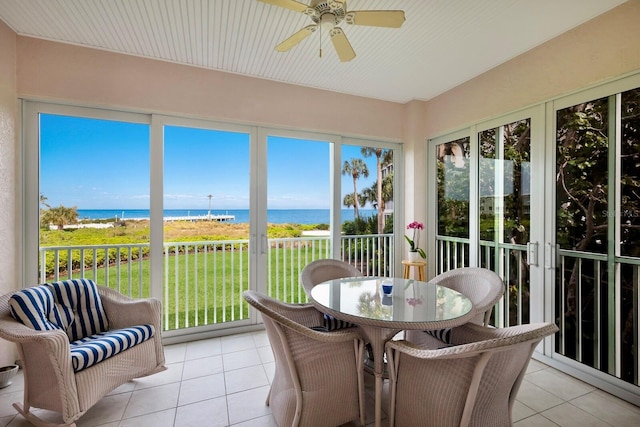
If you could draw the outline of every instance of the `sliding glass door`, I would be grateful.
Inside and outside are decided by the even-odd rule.
[[[636,386],[640,384],[638,345],[640,341],[639,325],[640,241],[640,123],[640,89],[636,88],[605,96],[575,102],[576,97],[556,102],[555,114],[555,197],[553,241],[549,244],[552,255],[547,266],[554,273],[552,290],[554,295],[553,316],[561,329],[555,337],[555,350],[561,359],[567,358],[589,368],[611,376]]]
[[[164,322],[166,330],[188,328],[197,329],[202,326],[225,327],[249,319],[248,309],[241,294],[250,287],[250,231],[251,227],[250,194],[250,129],[190,120],[167,119],[163,127],[163,282]]]
[[[539,261],[541,244],[544,236],[544,190],[543,186],[544,168],[543,160],[544,152],[543,127],[541,109],[531,109],[511,116],[483,123],[473,127],[468,135],[454,135],[434,141],[432,148],[434,154],[436,222],[435,274],[455,268],[477,266],[493,270],[501,276],[505,284],[505,296],[494,312],[494,324],[505,326],[532,322],[532,318],[542,319],[544,272]],[[532,296],[539,309],[536,315],[532,315]]]

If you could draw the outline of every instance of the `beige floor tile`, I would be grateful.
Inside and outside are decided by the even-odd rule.
[[[24,394],[22,390],[16,390],[11,392],[7,392],[0,394],[0,417],[4,417],[14,415],[18,412],[11,406],[15,402],[22,402],[23,400]],[[9,386],[10,389],[13,386]]]
[[[118,387],[107,394],[111,395],[123,393],[129,393],[135,390],[136,386],[136,382],[134,381],[130,381],[128,382],[123,384]]]
[[[183,380],[186,380],[203,376],[216,374],[224,372],[223,371],[222,355],[201,358],[184,362],[183,377],[182,375]]]
[[[625,402],[601,390],[595,390],[595,391],[575,399],[570,402],[570,403],[616,427],[640,426],[640,408],[627,402]]]
[[[40,409],[36,409],[32,408],[32,412],[38,417],[46,423],[57,424],[63,423],[61,415],[57,413],[50,411]],[[18,414],[8,425],[8,427],[33,427],[33,425],[25,420],[22,416]]]
[[[178,403],[179,406],[190,404],[201,401],[220,397],[225,395],[225,380],[223,373],[210,375],[183,381],[181,385]]]
[[[534,359],[531,359],[527,367],[526,373],[528,374],[540,370],[549,368],[547,367],[549,366],[545,364]]]
[[[268,363],[264,363],[263,366],[265,370],[269,384],[270,382],[271,384],[275,374],[275,362],[272,362]]]
[[[231,371],[224,372],[227,393],[229,394],[269,385],[266,373],[262,366],[253,366],[251,367],[243,368]]]
[[[534,415],[536,411],[517,400],[516,401],[513,408],[512,415],[512,421],[515,422]]]
[[[188,342],[186,349],[185,360],[191,360],[208,357],[220,355],[222,354],[221,342],[221,338],[212,338],[203,340]]]
[[[266,398],[269,391],[269,386],[265,386],[227,395],[227,405],[229,417],[229,423],[232,425],[251,420],[271,414],[271,410],[266,404]]]
[[[262,331],[253,332],[252,334],[255,346],[258,347],[269,346],[270,344],[268,336],[266,332],[267,331],[262,330]]]
[[[587,394],[596,388],[570,376],[552,369],[543,369],[526,375],[526,379],[530,382],[543,388],[548,392],[553,394],[566,401]]]
[[[235,424],[232,425],[232,427],[278,427],[276,422],[272,415],[268,415],[256,418]]]
[[[222,356],[223,362],[224,371],[228,371],[247,367],[261,365],[261,359],[258,350],[255,348],[250,348],[252,349],[243,350],[231,353],[226,353]]]
[[[225,427],[229,425],[227,413],[227,401],[225,396],[202,401],[178,407],[176,413],[175,422],[174,427],[180,427],[204,426],[209,427]]]
[[[148,414],[173,408],[176,408],[178,401],[180,386],[179,382],[170,384],[139,390],[133,392],[128,406],[125,411],[124,418],[130,418]]]
[[[224,337],[221,338],[222,352],[224,354],[244,350],[255,348],[255,343],[254,338],[252,333],[246,333],[242,334]]]
[[[185,361],[186,353],[187,343],[183,343],[179,344],[175,344],[169,345],[164,346],[165,363],[168,364],[176,363]]]
[[[100,425],[111,422],[116,422],[122,419],[126,408],[129,402],[132,392],[106,396],[98,402],[84,415],[76,422],[77,427],[88,427]]]
[[[172,408],[170,409],[164,410],[122,420],[118,425],[118,427],[144,427],[148,426],[159,427],[170,427],[174,426],[176,408]]]
[[[516,399],[537,412],[543,411],[563,403],[563,400],[559,398],[559,397],[548,392],[544,389],[528,381],[526,377],[521,386]]]
[[[175,364],[168,365],[166,370],[153,375],[148,376],[136,379],[132,382],[135,384],[135,390],[138,390],[151,387],[173,383],[181,381],[184,367],[184,363],[173,363]]]
[[[274,355],[272,350],[270,346],[261,346],[257,348],[258,353],[262,362],[263,363],[267,363],[275,361]]]
[[[558,427],[558,424],[553,422],[541,415],[537,414],[514,423],[514,427]]]
[[[563,404],[542,412],[542,415],[562,427],[611,427],[611,425],[596,417],[569,403],[563,403]]]

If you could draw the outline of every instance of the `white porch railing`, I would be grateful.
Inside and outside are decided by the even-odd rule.
[[[190,327],[225,323],[249,318],[249,309],[241,295],[249,286],[249,258],[251,253],[248,240],[229,240],[223,241],[169,242],[164,244],[163,270],[163,326],[166,331]],[[58,246],[40,248],[40,260],[39,273],[41,282],[62,280],[81,277],[88,278],[132,297],[146,297],[150,295],[149,268],[149,244],[120,244],[114,245]],[[268,239],[266,287],[269,294],[289,302],[306,302],[306,295],[299,282],[299,275],[303,267],[311,261],[331,257],[331,237],[299,237],[301,238]],[[393,276],[393,235],[388,235],[342,236],[340,258],[360,269],[364,275]]]
[[[637,351],[640,345],[640,259],[636,258],[566,250],[557,250],[557,257],[553,260],[555,268],[554,295],[545,296],[554,302],[554,319],[560,330],[555,336],[555,351],[569,358],[633,384],[640,385],[640,357]],[[505,285],[505,297],[495,306],[493,323],[501,327],[530,322],[530,280],[526,246],[488,242],[480,242],[480,266],[501,272]],[[438,237],[436,258],[439,272],[468,265],[469,244],[467,239],[445,238]]]

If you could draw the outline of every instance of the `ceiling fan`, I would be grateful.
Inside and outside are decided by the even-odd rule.
[[[347,11],[346,0],[311,0],[309,5],[293,0],[259,0],[259,1],[303,13],[311,18],[313,24],[306,26],[276,46],[276,51],[287,52],[318,29],[328,31],[340,61],[345,62],[352,60],[356,55],[344,32],[338,25],[344,20],[347,24],[391,28],[399,28],[405,21],[404,10],[371,10]],[[322,56],[322,48],[319,55]]]

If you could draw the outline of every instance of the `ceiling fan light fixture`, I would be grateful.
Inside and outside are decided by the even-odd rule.
[[[352,60],[356,55],[344,32],[338,25],[344,20],[346,24],[393,28],[399,28],[405,21],[404,10],[368,10],[347,12],[346,0],[311,0],[309,5],[293,0],[257,0],[265,3],[301,12],[310,17],[314,24],[300,30],[277,46],[276,50],[280,52],[287,52],[317,29],[328,31],[341,63]],[[320,57],[323,52],[320,48]]]

